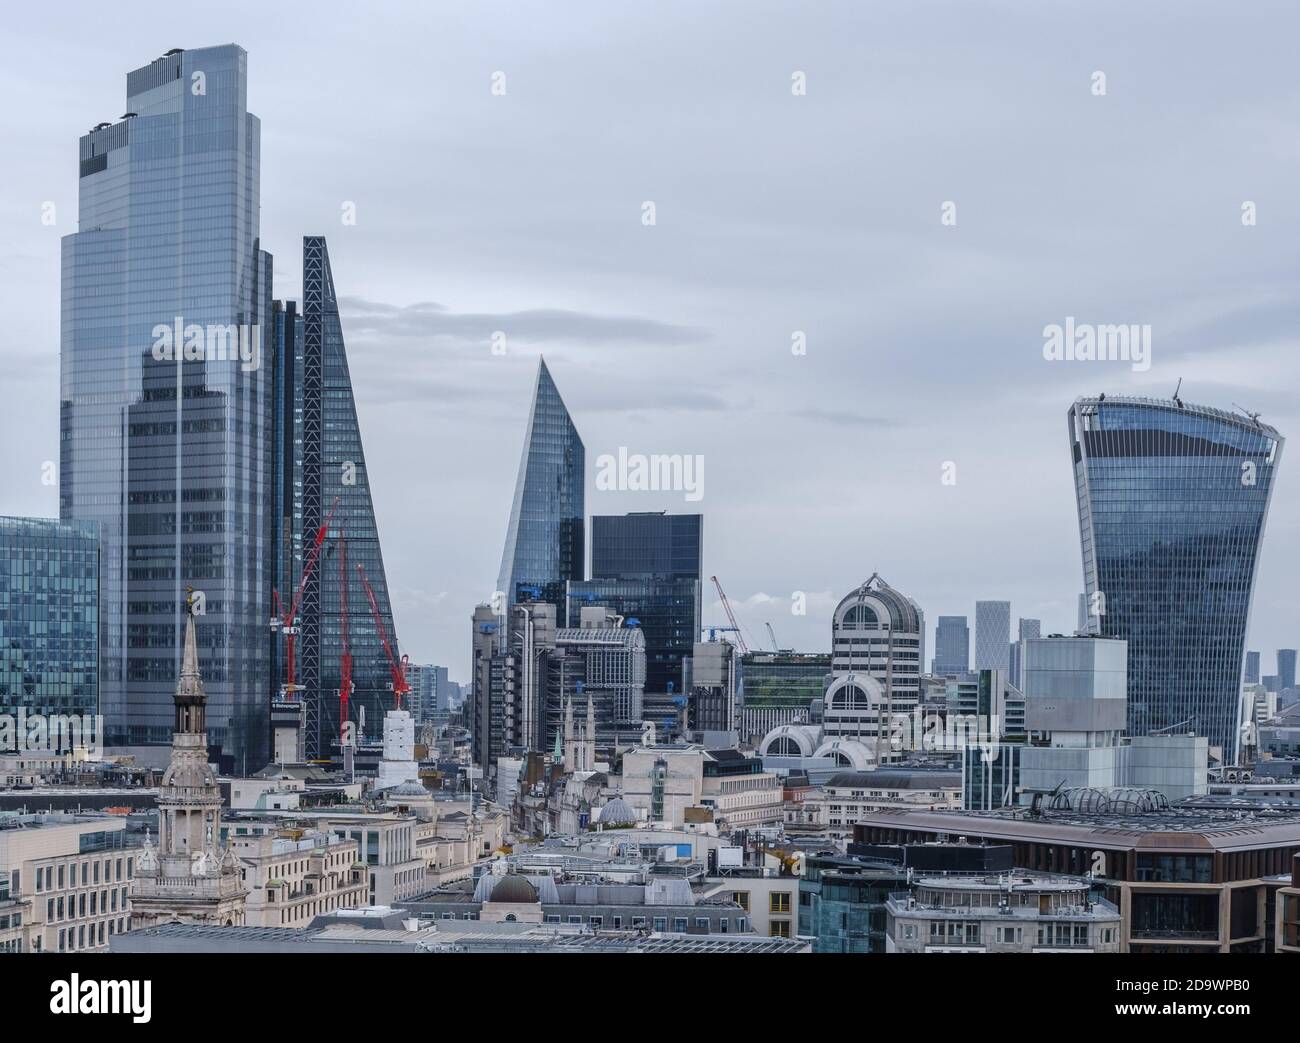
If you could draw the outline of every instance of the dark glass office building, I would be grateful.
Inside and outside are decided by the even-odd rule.
[[[585,448],[546,365],[540,359],[497,586],[509,603],[539,599],[555,605],[563,612],[566,582],[584,579]]]
[[[660,578],[596,579],[568,583],[567,614],[569,627],[580,627],[582,607],[602,606],[623,617],[624,625],[638,626],[644,633],[646,652],[645,693],[683,693],[682,660],[693,654],[699,592],[698,580],[664,577]]]
[[[316,564],[305,585],[297,619],[296,680],[304,706],[305,749],[309,759],[327,757],[340,733],[340,687],[345,603],[353,688],[349,701],[349,718],[357,723],[364,707],[367,735],[379,735],[383,713],[395,707],[391,670],[361,577],[369,581],[391,649],[398,655],[398,645],[330,260],[325,237],[310,236],[303,239],[303,296],[301,316],[291,302],[275,307],[275,415],[273,426],[278,445],[274,467],[277,532],[275,536],[277,588],[284,611],[292,597],[321,524],[329,524]],[[285,638],[277,636],[275,689],[285,680]]]
[[[186,587],[204,594],[201,665],[208,696],[209,739],[243,764],[242,753],[265,753],[269,667],[269,614],[270,452],[269,337],[271,260],[259,245],[260,124],[247,109],[247,54],[229,45],[169,53],[128,74],[125,114],[118,122],[99,123],[79,140],[79,231],[63,239],[62,270],[60,516],[66,521],[96,522],[100,535],[100,699],[109,744],[166,744],[171,742]]]
[[[569,626],[577,626],[582,606],[600,603],[628,619],[637,619],[646,640],[646,692],[683,692],[682,659],[690,657],[701,634],[701,609],[702,515],[644,512],[621,515],[596,515],[592,517],[591,581],[569,585]]]
[[[49,716],[94,714],[98,711],[99,625],[99,542],[94,524],[64,523],[51,519],[0,517],[0,715],[16,716],[19,710]]]
[[[1258,553],[1283,440],[1276,430],[1250,417],[1180,402],[1118,397],[1079,398],[1069,410],[1069,430],[1080,521],[1083,568],[1093,632],[1128,641],[1128,732],[1139,736],[1158,729],[1192,731],[1223,747],[1226,759],[1235,755],[1244,647]]]
[[[935,655],[931,665],[931,672],[936,675],[947,676],[967,673],[969,669],[970,633],[967,616],[939,616],[937,622],[935,638]]]

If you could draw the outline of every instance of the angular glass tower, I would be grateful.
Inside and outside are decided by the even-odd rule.
[[[540,360],[497,587],[511,604],[532,599],[555,604],[563,614],[566,582],[583,580],[584,560],[585,448],[546,365]]]
[[[1225,758],[1235,756],[1244,647],[1258,553],[1283,440],[1276,430],[1249,417],[1180,402],[1106,396],[1076,400],[1068,415],[1080,523],[1083,566],[1092,633],[1128,640],[1128,732],[1140,736],[1154,730],[1192,731],[1223,747]]]
[[[208,680],[210,738],[241,765],[245,751],[260,755],[266,745],[269,632],[268,578],[270,377],[264,362],[269,344],[271,260],[259,247],[260,123],[247,109],[247,55],[241,47],[230,45],[170,53],[127,75],[127,111],[118,123],[101,123],[80,139],[79,231],[63,239],[62,269],[60,514],[64,520],[97,523],[101,539],[100,692],[108,744],[170,744],[174,680],[180,668],[184,597],[189,585],[204,593],[202,672]],[[166,328],[180,334],[169,345],[159,334]]]
[[[367,735],[378,734],[385,711],[395,708],[391,671],[358,569],[360,564],[373,593],[391,647],[396,655],[398,646],[326,238],[312,235],[303,239],[303,301],[300,321],[291,303],[277,310],[277,334],[283,337],[277,352],[276,418],[280,529],[275,545],[283,555],[277,567],[281,601],[289,600],[302,575],[304,548],[309,551],[319,527],[329,519],[325,542],[303,592],[298,621],[296,682],[303,686],[305,743],[308,759],[327,757],[340,732],[340,685],[345,600],[353,685],[348,717],[356,723],[364,706]],[[283,679],[283,643],[277,649],[276,688]]]

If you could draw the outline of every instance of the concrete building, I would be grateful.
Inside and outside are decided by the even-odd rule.
[[[783,955],[811,951],[808,942],[737,934],[720,935],[658,933],[647,929],[597,930],[544,923],[411,920],[407,913],[389,908],[374,908],[322,918],[301,931],[249,927],[224,930],[172,925],[115,937],[112,951],[162,954],[183,953],[262,953],[294,956],[322,953],[506,953],[517,954],[586,953],[596,956],[620,953],[741,955]]]
[[[916,603],[890,586],[877,573],[840,601],[832,620],[832,680],[826,696],[825,739],[850,739],[863,745],[874,765],[898,759],[903,755],[889,744],[894,716],[910,714],[919,703],[923,625]]]
[[[723,894],[701,899],[684,876],[657,874],[649,864],[631,870],[632,878],[617,883],[597,878],[579,880],[547,868],[526,872],[507,859],[500,859],[475,881],[440,889],[398,906],[410,915],[427,921],[476,920],[486,923],[524,923],[564,925],[592,930],[643,930],[661,933],[701,935],[750,934],[752,929],[748,913]]]
[[[276,835],[243,836],[233,839],[229,845],[240,860],[243,884],[248,893],[245,906],[245,922],[248,926],[277,927],[304,927],[318,916],[337,910],[364,907],[369,901],[369,870],[359,856],[357,843],[326,833],[287,829]]]
[[[1206,952],[1265,952],[1273,948],[1276,896],[1300,848],[1300,811],[1241,805],[1216,808],[1171,807],[1158,792],[1084,790],[1063,792],[1042,804],[1037,817],[1020,808],[991,812],[880,812],[854,827],[857,844],[916,843],[960,836],[970,842],[1011,846],[1016,870],[1091,876],[1121,916],[1120,951],[1155,953]]]
[[[781,781],[775,774],[764,770],[762,760],[731,750],[707,750],[691,744],[664,744],[634,748],[623,756],[622,798],[643,820],[679,828],[688,822],[697,826],[710,824],[721,830],[780,824],[783,814]]]
[[[1020,754],[1021,803],[1031,803],[1034,791],[1046,792],[1058,788],[1101,788],[1128,787],[1159,790],[1171,801],[1208,792],[1208,739],[1189,735],[1123,736],[1127,714],[1127,648],[1124,640],[1088,636],[1052,637],[1023,641],[1025,653],[1025,720],[1030,742]]]
[[[823,785],[818,795],[806,798],[804,804],[812,813],[812,822],[832,836],[850,836],[854,825],[868,815],[883,809],[935,810],[961,808],[961,777],[956,771],[943,768],[915,768],[891,766],[865,771],[840,772]]]
[[[1114,906],[1091,895],[1091,881],[1082,878],[1015,870],[996,874],[954,875],[920,875],[914,878],[912,890],[891,895],[886,904],[888,953],[946,952],[1009,953],[1065,952],[1078,953],[1119,952],[1120,943],[1120,914]]]
[[[128,846],[125,817],[100,814],[28,814],[0,813],[0,952],[77,952],[104,948],[111,937],[130,929],[128,890],[132,885],[138,848]]]

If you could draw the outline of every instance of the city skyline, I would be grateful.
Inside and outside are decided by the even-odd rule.
[[[264,120],[262,246],[280,260],[277,285],[297,285],[292,256],[301,231],[329,232],[356,387],[399,632],[413,661],[447,663],[461,681],[468,678],[464,624],[473,605],[489,596],[536,356],[544,349],[591,455],[631,451],[701,453],[709,461],[704,498],[597,490],[588,468],[586,506],[591,515],[662,509],[709,514],[705,572],[719,574],[752,635],[770,620],[783,647],[819,651],[837,598],[877,567],[918,600],[928,616],[972,613],[975,600],[1006,598],[1016,614],[1043,619],[1045,633],[1071,631],[1080,577],[1073,499],[1059,438],[1060,415],[1077,396],[1101,390],[1167,397],[1181,375],[1188,401],[1257,409],[1284,434],[1295,428],[1291,303],[1280,288],[1294,282],[1294,205],[1278,185],[1270,152],[1285,135],[1281,111],[1268,112],[1262,144],[1244,137],[1233,161],[1165,167],[1159,156],[1197,105],[1225,117],[1274,94],[1267,61],[1216,50],[1214,18],[1202,15],[1178,60],[1161,50],[1138,77],[1131,62],[1157,29],[1135,19],[1131,43],[1117,49],[1080,23],[1070,52],[1051,49],[989,83],[987,100],[1031,123],[1044,114],[1017,88],[1045,76],[1076,132],[1101,147],[1141,132],[1155,143],[1132,178],[1099,194],[1088,189],[1108,167],[1085,149],[1064,176],[1069,205],[1054,211],[1041,166],[994,187],[987,164],[908,187],[926,157],[897,148],[895,170],[870,169],[869,195],[891,199],[888,217],[832,172],[834,153],[813,130],[857,117],[887,145],[903,130],[871,120],[871,71],[849,72],[846,60],[864,48],[907,47],[917,27],[907,16],[844,15],[884,33],[874,45],[833,41],[814,20],[797,20],[742,58],[709,54],[691,42],[655,40],[683,69],[714,69],[706,80],[612,82],[619,108],[651,96],[670,113],[735,104],[771,128],[771,143],[742,130],[711,147],[688,122],[675,145],[701,154],[715,173],[695,176],[663,155],[640,173],[588,149],[576,192],[538,162],[535,185],[492,164],[491,140],[550,156],[542,98],[564,97],[568,120],[596,120],[611,102],[584,90],[633,46],[632,24],[609,13],[602,26],[624,45],[559,62],[518,28],[497,36],[480,23],[472,47],[448,25],[447,54],[418,74],[440,88],[381,107],[403,65],[384,52],[385,77],[372,86],[360,72],[381,53],[349,36],[358,72],[319,87],[338,118],[319,134],[314,113],[292,102],[322,28],[274,53],[256,42],[251,7],[227,19],[170,22],[166,38],[142,43],[105,19],[102,42],[59,73],[68,96],[6,117],[32,145],[15,171],[16,199],[56,202],[56,224],[42,226],[35,203],[8,246],[6,301],[20,332],[10,358],[20,400],[3,421],[19,473],[5,513],[53,516],[58,508],[40,465],[59,456],[52,408],[58,323],[48,307],[60,236],[74,230],[65,142],[91,123],[83,99],[115,97],[122,70],[168,48],[233,39],[249,49],[250,108]],[[1283,467],[1263,548],[1248,648],[1294,647],[1294,494]],[[1041,356],[1041,328],[1069,316],[1154,323],[1154,365],[1142,372],[1121,364],[1048,363]],[[399,142],[398,120],[429,122],[434,113],[456,163],[435,174],[455,219],[430,213],[414,181],[338,154],[337,141]],[[918,319],[917,296],[880,277],[864,312],[826,303],[820,286],[847,290],[888,270],[853,238],[884,222],[918,288],[921,258],[936,264],[943,306]],[[938,115],[960,136],[985,118],[951,84],[971,67],[954,39],[970,27],[956,8],[937,45],[950,73],[918,78],[919,115]],[[23,24],[11,82],[51,83],[39,25]],[[1130,247],[1154,225],[1197,260],[1196,277]],[[1154,212],[1141,187],[1159,173],[1178,200],[1199,199],[1183,229]],[[1079,261],[1060,265],[1016,231],[1033,225],[1078,245]],[[782,146],[805,158],[777,181],[740,176],[735,151],[771,170]],[[972,294],[988,295],[993,273],[1034,303],[991,313]],[[987,147],[1022,156],[1032,138],[998,126]],[[1212,54],[1226,75],[1210,90],[1187,66]],[[532,207],[550,238],[523,239],[512,229]],[[1086,81],[1094,66],[1110,67],[1109,95],[1090,97]],[[1246,198],[1260,202],[1259,226],[1243,228],[1237,210]],[[807,69],[808,96],[790,96],[790,72]],[[878,391],[864,410],[849,392],[863,380]],[[957,201],[958,225],[940,226],[940,203]],[[822,190],[837,206],[807,201],[810,177]],[[790,354],[794,330],[807,332],[807,356]],[[789,613],[792,592],[808,594],[806,616]],[[490,74],[506,71],[507,94],[492,96]],[[722,623],[719,605],[706,597],[703,623]],[[1116,291],[1142,263],[1142,290]],[[640,223],[644,200],[657,202],[657,225]],[[356,225],[341,224],[340,207],[356,203]],[[506,332],[506,354],[491,353],[495,330]],[[956,485],[941,483],[944,462],[956,463]],[[718,264],[694,260],[711,243]],[[1110,237],[1077,232],[1099,221]],[[456,448],[472,432],[473,460]],[[777,235],[792,220],[804,235]]]

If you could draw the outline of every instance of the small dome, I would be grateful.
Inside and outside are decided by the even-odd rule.
[[[635,825],[638,819],[635,812],[621,797],[615,797],[602,807],[597,821],[603,826],[616,826]]]
[[[391,787],[383,792],[386,798],[397,797],[428,796],[429,793],[424,786],[414,782],[407,782]]]
[[[490,901],[496,903],[534,904],[539,901],[537,892],[533,885],[522,875],[515,873],[509,873],[500,877],[492,888]]]

